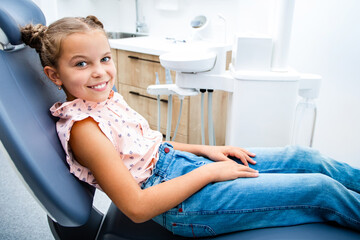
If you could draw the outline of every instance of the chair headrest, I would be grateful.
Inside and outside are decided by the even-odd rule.
[[[45,17],[40,9],[33,1],[29,0],[1,0],[0,9],[0,43],[4,49],[17,45],[22,44],[21,35],[19,27],[24,26],[31,23],[34,24],[41,24],[45,25],[46,23]]]

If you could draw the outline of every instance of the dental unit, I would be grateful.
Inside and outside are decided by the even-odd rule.
[[[187,48],[178,51],[170,52],[160,55],[160,63],[166,69],[176,71],[176,84],[152,85],[148,87],[148,93],[156,95],[172,95],[176,94],[181,98],[198,94],[199,90],[204,94],[205,88],[209,93],[208,98],[209,106],[209,144],[215,145],[213,131],[211,111],[212,90],[221,90],[229,92],[226,134],[226,145],[232,145],[244,147],[273,147],[300,143],[297,139],[302,134],[308,135],[310,139],[303,141],[307,145],[311,146],[314,131],[316,114],[316,106],[311,104],[312,112],[310,127],[306,128],[309,133],[303,131],[302,112],[300,108],[305,108],[304,100],[312,102],[318,97],[321,81],[321,76],[314,74],[306,74],[300,73],[288,66],[288,57],[295,0],[280,0],[278,6],[276,31],[272,37],[252,35],[244,36],[238,35],[233,46],[225,43],[215,43],[211,46],[199,48],[199,45],[193,46],[189,43]],[[227,52],[232,50],[232,57],[230,67],[226,71],[226,60]],[[204,132],[202,126],[202,142],[204,145]],[[299,97],[304,98],[299,103],[297,108],[297,101]],[[172,112],[168,111],[168,120]],[[167,128],[172,127],[168,123]]]

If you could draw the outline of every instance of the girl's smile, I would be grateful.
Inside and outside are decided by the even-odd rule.
[[[107,82],[93,86],[89,86],[89,88],[91,88],[97,91],[101,91],[105,90],[108,83],[109,82]]]

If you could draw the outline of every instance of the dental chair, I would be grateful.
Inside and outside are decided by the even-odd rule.
[[[49,109],[55,101],[65,101],[65,95],[52,84],[43,73],[39,58],[35,50],[23,45],[21,41],[21,35],[18,27],[31,23],[40,23],[45,24],[45,19],[40,9],[30,0],[1,0],[0,11],[0,40],[2,48],[0,52],[0,138],[24,183],[48,216],[48,222],[55,239],[80,239],[85,240],[89,239],[120,240],[132,239],[137,240],[167,240],[187,239],[174,235],[151,220],[141,224],[133,223],[112,204],[105,215],[92,206],[95,189],[79,181],[69,173],[63,150],[57,136],[55,125],[56,119],[50,115]],[[276,228],[270,228],[239,232],[217,236],[211,239],[227,240],[242,239],[304,239],[351,240],[360,239],[360,233],[336,225],[332,223],[326,224],[315,223],[297,226]]]

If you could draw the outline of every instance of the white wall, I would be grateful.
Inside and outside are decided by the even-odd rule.
[[[323,76],[322,88],[318,102],[319,115],[314,142],[314,147],[329,155],[360,167],[360,69],[359,65],[360,47],[360,30],[358,26],[360,22],[360,2],[356,0],[301,0],[296,2],[290,57],[290,63],[297,71],[318,73]]]
[[[358,26],[360,22],[360,0],[300,0],[296,1],[289,61],[291,66],[300,72],[316,73],[323,76],[322,88],[318,101],[318,119],[314,142],[314,147],[322,152],[335,158],[360,167],[360,93],[359,65],[360,47],[360,30]],[[275,0],[171,0],[177,10],[164,10],[158,7],[163,0],[140,0],[141,6],[140,10],[147,24],[151,35],[158,35],[185,39],[190,36],[189,20],[197,14],[205,14],[214,20],[218,12],[226,17],[228,23],[227,30],[229,40],[233,33],[253,33],[272,34],[272,28]],[[49,21],[64,16],[84,16],[91,14],[98,16],[104,23],[107,30],[112,31],[135,31],[135,0],[80,0],[76,1],[64,0],[49,0],[55,4],[51,5],[44,0],[33,0],[44,5],[43,9]],[[56,6],[56,10],[54,14],[54,6]]]
[[[211,21],[215,22],[217,13],[222,14],[227,20],[227,26],[229,36],[234,32],[240,32],[271,33],[271,22],[273,11],[268,10],[273,8],[275,0],[139,0],[140,10],[141,17],[145,19],[150,34],[171,37],[187,38],[191,35],[190,22],[193,17],[202,14],[206,15]],[[79,0],[75,1],[67,0],[32,0],[42,8],[47,19],[47,22],[50,23],[59,18],[67,16],[85,16],[91,14],[95,15],[104,23],[105,27],[108,31],[135,31],[135,0]],[[176,3],[176,10],[165,10],[159,6],[163,1],[170,1]]]

